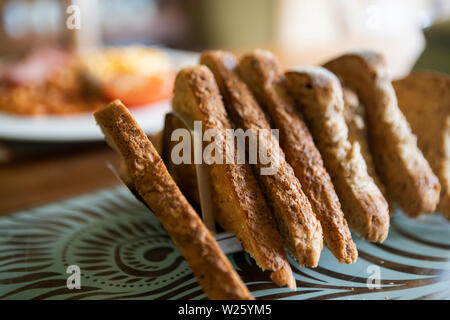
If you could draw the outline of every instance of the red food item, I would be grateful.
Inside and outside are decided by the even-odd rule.
[[[1,78],[4,83],[15,85],[32,85],[41,84],[45,82],[50,74],[59,68],[64,68],[69,60],[72,56],[70,53],[58,48],[48,47],[37,47],[32,50],[25,58],[13,64],[8,65],[2,72]]]
[[[106,84],[102,87],[102,91],[105,97],[109,100],[119,99],[128,107],[137,107],[144,106],[148,104],[170,98],[172,93],[175,77],[173,73],[169,73],[160,74],[149,77],[142,85],[132,85],[128,86],[123,83],[112,83]]]

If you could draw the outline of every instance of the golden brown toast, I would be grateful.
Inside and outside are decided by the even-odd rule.
[[[288,89],[297,102],[297,106],[301,109],[324,160],[327,169],[330,174],[342,205],[343,210],[352,230],[368,241],[381,242],[386,239],[389,229],[389,213],[387,201],[367,171],[367,167],[358,143],[350,143],[348,136],[348,130],[344,115],[344,104],[342,90],[338,79],[329,71],[320,67],[303,67],[285,73],[285,82]]]
[[[410,124],[413,132],[418,137],[418,144],[424,155],[429,162],[434,172],[438,177],[441,185],[440,199],[437,210],[444,214],[447,219],[450,219],[450,76],[434,72],[414,72],[405,78],[392,82],[397,96],[399,106],[405,116]]]
[[[246,164],[237,164],[236,157],[236,149],[225,136],[225,129],[232,129],[216,83],[210,70],[204,66],[196,66],[182,69],[176,77],[174,93],[172,104],[173,109],[180,114],[188,115],[192,120],[201,121],[203,133],[208,130],[217,130],[218,134],[215,138],[215,142],[224,147],[223,163],[213,163],[208,165],[213,192],[213,201],[216,207],[216,219],[223,228],[230,232],[234,232],[246,251],[251,255],[262,269],[272,271],[272,279],[279,285],[287,285],[291,288],[295,288],[295,281],[282,244],[281,238],[276,228],[272,216],[250,166]],[[229,164],[226,158],[227,154],[232,156],[234,163]]]
[[[317,266],[322,248],[322,232],[321,227],[312,210],[308,199],[303,192],[300,184],[291,166],[286,162],[284,154],[280,148],[276,137],[272,136],[271,139],[260,139],[254,143],[264,144],[262,148],[268,151],[271,163],[278,163],[272,174],[262,175],[259,171],[265,166],[258,160],[254,165],[254,171],[263,189],[267,199],[272,206],[273,212],[285,244],[300,265],[313,267]],[[231,53],[220,51],[212,51],[202,54],[200,62],[212,70],[224,100],[226,109],[237,128],[254,131],[256,137],[261,129],[269,134],[271,129],[263,112],[244,83],[235,72],[236,66],[236,59]]]
[[[316,217],[320,220],[326,245],[340,262],[351,263],[357,260],[357,251],[343,213],[340,204],[329,175],[324,166],[322,158],[300,113],[295,107],[294,102],[287,93],[283,85],[282,72],[275,57],[270,52],[259,50],[245,55],[241,58],[238,68],[240,74],[252,91],[260,105],[269,115],[274,127],[280,130],[280,145],[286,155],[286,159],[293,169],[296,176],[300,181],[302,189],[309,199]],[[265,122],[263,126],[269,126]]]
[[[114,101],[94,114],[97,122],[101,128],[109,145],[121,155],[135,189],[156,215],[175,243],[179,248],[206,294],[211,299],[251,299],[252,297],[248,290],[226,257],[220,249],[216,241],[197,214],[184,197],[170,176],[160,157],[148,138],[133,118],[126,107],[119,101]]]
[[[162,151],[163,159],[168,171],[183,194],[193,206],[200,209],[200,197],[197,183],[196,170],[195,166],[193,163],[194,160],[192,155],[190,155],[191,160],[191,164],[183,163],[175,165],[171,158],[171,152],[175,145],[178,144],[178,141],[171,141],[172,132],[177,129],[184,129],[188,130],[180,119],[175,116],[167,115],[165,121],[162,139]]]
[[[372,178],[380,191],[388,202],[390,216],[392,216],[394,211],[391,205],[385,188],[376,172],[372,156],[369,148],[367,127],[365,119],[365,108],[360,102],[355,92],[347,87],[342,87],[342,91],[344,100],[344,116],[348,129],[348,138],[351,144],[358,143],[360,147],[360,151],[365,161],[368,173]]]
[[[369,143],[376,170],[386,188],[391,199],[399,204],[405,213],[412,217],[416,217],[422,213],[430,213],[434,211],[439,200],[440,187],[439,182],[417,145],[416,138],[403,114],[397,104],[397,100],[383,56],[371,51],[357,53],[347,54],[328,62],[324,66],[338,76],[344,85],[354,90],[365,107],[369,136]]]

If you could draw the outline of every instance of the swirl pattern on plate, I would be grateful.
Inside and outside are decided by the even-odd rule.
[[[121,186],[92,194],[14,214],[0,218],[0,299],[205,299],[205,296],[180,253],[155,217]],[[264,299],[450,299],[450,224],[437,214],[414,220],[407,218],[399,210],[393,218],[389,238],[382,244],[367,243],[355,237],[360,256],[357,263],[351,265],[339,264],[328,250],[324,249],[318,269],[300,268],[291,257],[290,261],[297,283],[297,291],[276,287],[270,279],[269,273],[261,271],[246,253],[241,252],[229,255],[231,261],[256,298]],[[81,289],[71,289],[67,288],[67,280],[71,274],[66,272],[69,265],[78,265],[81,271]],[[379,288],[373,288],[367,284],[374,275],[375,269],[380,276]]]

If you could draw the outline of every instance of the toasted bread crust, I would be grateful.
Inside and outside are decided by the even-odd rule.
[[[208,166],[214,191],[213,199],[218,209],[216,217],[219,223],[227,230],[235,233],[246,251],[248,251],[262,269],[272,271],[272,278],[279,285],[286,285],[295,289],[295,282],[278,232],[269,209],[251,169],[248,164],[237,164],[235,147],[225,138],[224,129],[232,129],[216,83],[210,70],[204,65],[182,69],[176,77],[173,104],[173,109],[181,114],[187,114],[193,119],[202,122],[202,131],[217,130],[220,135],[215,137],[215,141],[226,148],[222,164],[214,162]],[[235,158],[233,164],[228,164],[226,160],[227,154]]]
[[[321,227],[314,214],[307,198],[303,192],[291,166],[286,161],[283,151],[279,147],[278,142],[274,136],[273,139],[259,139],[258,143],[263,144],[264,149],[268,150],[271,157],[271,163],[277,162],[277,167],[273,174],[267,175],[262,175],[258,172],[265,166],[258,162],[254,165],[255,173],[272,205],[274,215],[281,231],[284,242],[300,265],[305,265],[313,267],[317,265],[322,247],[322,232]],[[251,130],[257,134],[261,129],[270,132],[270,126],[266,119],[264,114],[245,84],[239,77],[235,71],[236,65],[236,59],[231,53],[220,51],[211,51],[203,54],[201,58],[201,63],[209,67],[212,71],[219,86],[227,110],[237,127],[246,130]]]
[[[402,80],[394,81],[393,84],[398,100],[398,104],[411,126],[413,132],[418,138],[418,144],[424,155],[429,162],[434,172],[438,177],[441,185],[441,190],[440,199],[437,210],[441,212],[446,218],[450,220],[450,76],[434,72],[414,72]]]
[[[105,135],[107,142],[120,153],[124,161],[135,188],[156,215],[181,251],[208,297],[212,299],[252,299],[250,293],[217,244],[214,238],[184,197],[170,176],[160,157],[147,137],[135,121],[125,106],[118,101],[115,101],[95,113],[95,117]]]
[[[290,92],[303,112],[316,143],[320,150],[327,168],[332,178],[346,217],[352,229],[366,240],[374,242],[382,242],[387,236],[389,228],[389,214],[387,202],[370,175],[368,174],[366,164],[357,143],[351,144],[348,138],[348,130],[344,116],[344,105],[341,87],[338,79],[330,72],[320,67],[308,67],[286,72],[286,84]]]
[[[360,103],[356,94],[350,89],[343,86],[342,90],[344,101],[344,116],[348,129],[348,138],[351,144],[358,143],[360,147],[361,154],[366,164],[368,174],[370,175],[388,203],[390,216],[392,216],[394,211],[387,194],[385,186],[382,183],[376,171],[372,156],[369,148],[367,127],[365,121],[365,107]]]
[[[375,52],[368,51],[359,53],[346,54],[323,65],[338,76],[345,86],[349,87],[357,93],[362,103],[366,108],[366,117],[369,130],[369,141],[376,169],[391,198],[398,203],[405,213],[412,217],[416,217],[422,213],[430,213],[434,211],[438,202],[440,190],[439,182],[417,145],[416,138],[404,116],[398,107],[396,98],[383,57]]]
[[[291,166],[311,204],[313,210],[321,224],[326,245],[340,262],[351,263],[357,260],[357,251],[349,230],[337,196],[329,175],[324,166],[322,158],[300,113],[295,107],[293,101],[287,94],[282,83],[281,71],[276,60],[271,53],[260,50],[255,51],[242,57],[239,63],[239,73],[251,89],[262,108],[269,114],[275,128],[280,129],[280,144],[286,155],[286,159]]]

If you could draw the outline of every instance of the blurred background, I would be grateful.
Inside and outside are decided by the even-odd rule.
[[[174,72],[182,65],[196,63],[198,51],[209,49],[226,49],[238,54],[259,46],[275,53],[284,67],[306,64],[319,64],[350,50],[373,49],[385,55],[394,78],[405,76],[413,69],[431,69],[450,74],[450,0],[60,0],[0,0],[0,214],[17,210],[117,184],[117,180],[105,166],[106,162],[117,163],[117,157],[105,144],[92,116],[92,110],[117,97],[126,103],[137,120],[149,134],[160,131],[165,112],[170,109],[170,98]],[[66,117],[70,114],[85,114],[79,117]],[[172,60],[181,56],[181,64]],[[84,55],[95,50],[98,54]],[[73,56],[82,58],[74,61]]]
[[[395,75],[403,75],[422,54],[427,43],[427,52],[419,61],[420,66],[444,70],[448,72],[450,67],[448,62],[450,23],[446,22],[450,14],[450,0],[243,0],[62,0],[0,0],[0,55],[9,57],[24,54],[34,47],[45,45],[72,47],[78,49],[96,46],[133,44],[137,43],[162,45],[185,50],[201,50],[211,48],[223,48],[241,51],[258,46],[275,50],[285,66],[303,63],[317,63],[344,51],[356,48],[375,48],[386,55]],[[81,29],[70,30],[65,26],[72,12],[68,8],[73,3],[81,9]]]

